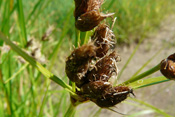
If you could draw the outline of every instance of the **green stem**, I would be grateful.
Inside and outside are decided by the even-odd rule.
[[[64,116],[65,117],[74,117],[75,116],[76,108],[76,107],[71,104],[73,103],[71,103],[67,111]]]
[[[75,82],[72,82],[72,91],[75,92],[76,92],[76,86]]]
[[[88,42],[89,38],[88,39],[89,35],[89,31],[87,31],[86,33],[85,31],[85,36],[83,42],[83,44],[86,44]]]
[[[141,79],[151,74],[152,74],[157,71],[160,70],[160,64],[159,64],[154,67],[139,75],[134,77],[132,77],[128,80],[121,84],[125,84],[126,85],[133,82]]]
[[[18,17],[20,26],[21,34],[22,32],[21,42],[23,47],[25,47],[27,43],[27,34],[25,24],[24,14],[23,9],[22,0],[17,0],[18,10]]]
[[[162,51],[164,47],[163,47],[153,56],[140,68],[132,77],[134,77],[138,75],[150,62]]]
[[[80,41],[80,30],[77,30],[76,28],[76,32],[75,45],[74,43],[75,47],[78,47],[78,45]]]
[[[141,80],[136,81],[128,84],[128,86],[134,88],[132,89],[136,89],[146,87],[157,84],[169,81],[171,81],[163,76],[158,76],[160,77],[149,78]]]

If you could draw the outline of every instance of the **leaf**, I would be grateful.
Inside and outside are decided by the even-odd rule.
[[[157,71],[160,70],[160,64],[157,65],[150,69],[144,72],[137,76],[133,77],[132,77],[128,80],[121,84],[126,84],[126,85],[130,83],[134,82],[143,78],[151,74],[152,74]]]
[[[171,81],[163,76],[159,76],[159,77],[150,78],[136,81],[128,84],[128,86],[133,88],[136,89],[145,87],[157,84],[164,82]]]

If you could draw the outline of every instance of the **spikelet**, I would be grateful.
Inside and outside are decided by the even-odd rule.
[[[109,78],[111,78],[111,77],[113,74],[114,72],[117,77],[118,68],[117,70],[116,62],[118,62],[119,58],[119,57],[115,51],[113,51],[113,52],[103,58],[97,62],[95,66],[87,75],[87,79],[90,81],[95,81],[100,80],[108,82]]]
[[[103,20],[108,17],[110,17],[114,15],[114,13],[105,14],[101,13],[100,12],[100,8],[103,2],[103,0],[74,0],[75,2],[75,9],[74,13],[75,19],[75,24],[76,28],[80,30],[81,31],[87,31],[91,30],[95,27]]]
[[[168,57],[168,58],[161,61],[161,66],[160,70],[163,75],[167,78],[171,80],[175,80],[175,53],[171,55]]]
[[[115,35],[114,35],[112,30],[110,30],[110,28],[105,24],[100,24],[96,29],[94,33],[91,38],[92,41],[94,41],[94,44],[98,47],[97,51],[97,55],[95,56],[99,57],[103,57],[105,54],[106,56],[106,54],[110,48],[114,48],[115,44]]]
[[[79,84],[79,83],[83,82],[83,79],[89,68],[90,63],[92,59],[96,56],[96,47],[91,43],[84,45],[74,50],[71,55],[67,58],[66,63],[66,73],[69,79],[74,82]]]

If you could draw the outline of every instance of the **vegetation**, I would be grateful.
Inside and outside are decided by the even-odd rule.
[[[70,92],[73,96],[77,97],[72,87],[68,85],[69,81],[65,73],[65,61],[67,57],[73,49],[73,45],[77,44],[77,34],[74,24],[73,12],[74,8],[74,1],[72,0],[67,1],[59,0],[52,1],[50,0],[5,0],[7,1],[0,0],[0,45],[1,49],[0,54],[0,116],[64,116],[62,115],[69,116],[69,114],[73,113],[75,108],[70,105]],[[148,35],[151,30],[156,30],[163,19],[174,12],[175,8],[174,9],[175,1],[173,0],[153,0],[155,1],[147,0],[134,0],[130,1],[126,0],[108,0],[102,7],[103,12],[115,12],[117,20],[113,30],[119,43],[131,44],[136,41]],[[140,75],[138,73],[125,83],[131,86],[135,89],[162,82],[169,81],[169,80],[162,76],[157,78],[150,78],[150,80],[145,80],[145,84],[141,86],[136,83],[136,81],[160,69],[158,64],[157,66]],[[155,112],[161,115],[167,116],[171,116],[158,108],[139,100],[134,100],[150,109],[149,113]],[[92,33],[90,32],[80,34],[80,39],[88,39]],[[99,115],[100,111],[99,109],[94,115]],[[147,110],[136,114],[145,114]],[[108,21],[110,25],[112,22]],[[28,54],[33,56],[31,58]]]

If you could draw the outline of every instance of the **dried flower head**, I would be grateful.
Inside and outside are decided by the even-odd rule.
[[[106,14],[100,13],[100,8],[103,2],[103,0],[75,0],[75,9],[74,14],[76,22],[75,24],[76,28],[82,31],[87,31],[91,30],[95,27],[104,19],[113,15],[113,13]]]
[[[106,88],[106,89],[102,95],[101,97],[97,98],[94,100],[92,101],[94,102],[99,106],[103,108],[110,107],[111,107],[123,101],[127,98],[130,93],[134,94],[133,93],[133,90],[126,86],[117,86],[113,88]]]
[[[81,92],[80,94],[87,99],[91,100],[92,101],[102,108],[111,107],[123,101],[127,98],[130,93],[132,93],[134,96],[133,90],[126,86],[118,86],[114,87],[108,82],[106,82],[98,80],[99,81],[90,82],[86,84],[81,87]]]
[[[74,0],[75,2],[75,9],[74,14],[76,21],[78,18],[78,17],[87,12],[94,10],[99,10],[103,2],[103,0]]]
[[[100,80],[108,82],[108,81],[111,77],[113,74],[114,72],[116,76],[118,71],[116,63],[117,62],[119,61],[119,55],[117,55],[117,54],[114,50],[113,52],[103,58],[97,62],[95,66],[87,75],[87,79],[90,81],[95,81]]]
[[[167,78],[173,80],[175,80],[175,53],[171,55],[168,57],[168,58],[161,61],[161,69],[160,70],[163,75]]]
[[[106,82],[98,80],[99,81],[90,82],[86,84],[81,87],[81,94],[85,95],[83,96],[86,97],[91,98],[89,99],[101,97],[102,93],[107,89],[105,88],[112,88],[112,85],[108,82]]]
[[[71,55],[67,58],[66,65],[66,73],[70,80],[79,84],[79,83],[83,82],[83,79],[89,68],[90,63],[92,59],[96,56],[96,47],[91,43],[84,45],[74,50]]]
[[[94,44],[98,47],[97,51],[97,55],[95,56],[99,57],[103,57],[107,53],[109,49],[115,46],[115,35],[114,35],[112,30],[110,30],[110,28],[105,24],[100,24],[95,31],[92,37],[91,38],[92,41],[94,41]]]

